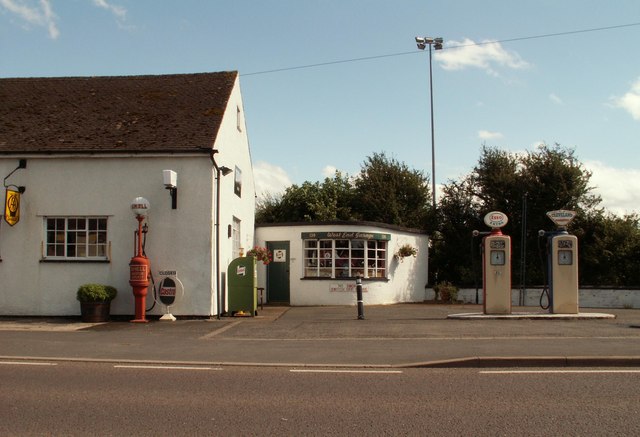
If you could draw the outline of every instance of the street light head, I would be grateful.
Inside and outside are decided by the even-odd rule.
[[[434,39],[435,43],[440,44],[444,43],[443,42],[443,38],[442,37],[438,37]]]
[[[415,39],[415,40],[417,44],[422,44],[420,43],[424,44],[425,43],[425,39],[424,37],[420,37],[416,36]]]
[[[417,47],[421,50],[424,50],[426,48],[426,44],[424,43],[417,43]]]

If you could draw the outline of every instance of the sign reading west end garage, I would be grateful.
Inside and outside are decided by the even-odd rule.
[[[370,240],[375,240],[390,241],[391,235],[389,234],[350,231],[346,232],[302,232],[302,239],[347,239]]]

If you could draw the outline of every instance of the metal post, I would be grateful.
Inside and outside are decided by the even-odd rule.
[[[358,315],[358,319],[363,321],[364,317],[365,319],[364,314],[362,288],[362,279],[359,277],[357,277],[356,282],[357,301]]]
[[[430,92],[430,102],[431,124],[431,141],[432,163],[432,172],[431,176],[432,182],[432,203],[434,210],[436,207],[436,192],[435,157],[434,121],[433,100],[433,93],[432,70],[432,44],[428,44],[429,46],[429,70]]]

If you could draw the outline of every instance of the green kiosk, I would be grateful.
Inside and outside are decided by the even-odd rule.
[[[230,263],[227,271],[228,289],[228,311],[233,315],[240,315],[253,316],[257,314],[257,279],[256,260],[254,256],[237,258]]]

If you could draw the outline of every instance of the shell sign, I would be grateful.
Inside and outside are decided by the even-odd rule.
[[[20,193],[21,192],[9,189],[6,189],[5,205],[4,218],[7,223],[11,226],[15,225],[19,221],[20,217]]]

